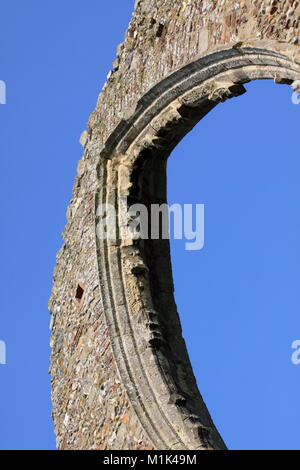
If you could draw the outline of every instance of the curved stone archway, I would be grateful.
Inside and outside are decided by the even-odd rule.
[[[166,160],[172,150],[197,122],[221,101],[245,93],[244,83],[257,79],[273,79],[278,83],[291,84],[300,79],[297,15],[299,2],[289,2],[289,10],[281,9],[281,2],[253,2],[261,13],[256,17],[250,2],[240,2],[236,9],[237,2],[174,1],[171,9],[168,1],[136,1],[136,10],[124,43],[118,50],[119,57],[90,119],[89,130],[83,133],[84,156],[79,165],[64,236],[64,245],[58,255],[50,306],[52,321],[52,382],[53,410],[59,449],[224,449],[225,445],[214,426],[197,387],[184,342],[174,299],[169,245],[167,240],[110,239],[97,236],[97,228],[101,218],[101,207],[106,204],[114,205],[117,216],[117,233],[121,232],[124,221],[119,212],[119,201],[126,197],[131,202],[149,204],[166,202]],[[153,60],[159,51],[159,58],[155,64]]]

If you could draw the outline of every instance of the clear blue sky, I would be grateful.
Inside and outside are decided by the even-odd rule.
[[[169,161],[169,203],[205,203],[205,247],[200,252],[184,251],[184,241],[171,242],[177,302],[189,351],[200,388],[216,423],[228,446],[233,449],[300,449],[299,427],[300,411],[299,399],[300,367],[291,363],[291,342],[300,338],[299,302],[300,230],[299,150],[298,143],[300,106],[292,105],[290,87],[274,85],[271,81],[247,84],[248,94],[223,104],[209,114],[175,150]],[[55,447],[49,395],[49,318],[47,303],[50,293],[55,255],[61,244],[61,233],[65,224],[65,214],[81,150],[78,140],[111,66],[117,44],[121,42],[133,8],[133,0],[113,0],[108,3],[99,0],[27,1],[2,1],[0,40],[0,79],[7,83],[7,105],[0,105],[1,191],[0,200],[2,219],[1,242],[1,298],[0,339],[7,343],[7,365],[0,365],[0,449],[51,449]]]

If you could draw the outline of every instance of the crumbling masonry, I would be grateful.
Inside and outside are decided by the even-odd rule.
[[[300,51],[299,44],[300,0],[246,0],[242,1],[220,0],[138,0],[124,40],[117,50],[117,57],[81,140],[85,152],[79,163],[71,204],[68,209],[63,245],[57,256],[52,295],[50,301],[52,337],[52,356],[51,360],[53,415],[58,449],[221,449],[225,446],[214,425],[198,390],[186,349],[174,300],[169,245],[166,240],[141,241],[130,239],[117,243],[96,237],[98,204],[108,202],[117,206],[118,197],[127,195],[129,202],[160,203],[166,201],[166,161],[173,148],[196,123],[220,102],[244,92],[243,84],[254,79],[273,79],[277,83],[297,85],[300,77]]]

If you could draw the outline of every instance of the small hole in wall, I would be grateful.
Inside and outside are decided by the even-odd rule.
[[[156,37],[160,38],[162,35],[164,29],[164,25],[160,23],[159,23],[156,34]]]
[[[84,293],[84,289],[79,285],[77,287],[75,296],[78,301],[80,301],[82,298]]]

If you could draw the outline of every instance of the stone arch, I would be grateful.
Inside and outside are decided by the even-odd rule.
[[[83,133],[81,140],[85,148],[84,158],[79,164],[73,199],[68,210],[68,222],[65,233],[65,243],[59,254],[50,306],[52,317],[52,369],[54,414],[59,448],[134,449],[224,449],[225,445],[215,427],[198,390],[183,339],[173,294],[173,284],[168,240],[109,239],[97,236],[97,227],[102,217],[99,208],[108,203],[115,208],[118,234],[124,223],[119,210],[120,197],[147,205],[166,202],[166,161],[173,148],[206,114],[220,102],[245,92],[243,84],[254,79],[274,79],[277,83],[290,84],[299,81],[298,46],[272,39],[255,39],[246,44],[241,41],[209,48],[205,53],[195,55],[194,60],[185,60],[170,73],[153,75],[153,85],[143,93],[142,85],[132,104],[125,107],[119,120],[114,113],[106,126],[98,118],[107,109],[100,96],[95,112],[91,115],[89,131]],[[85,294],[79,307],[71,296],[79,280],[85,284]],[[118,85],[113,81],[109,81],[107,96]],[[160,34],[155,41],[159,40],[164,31],[163,20],[158,29]],[[136,2],[138,12],[143,2]],[[184,2],[197,6],[200,2]]]

